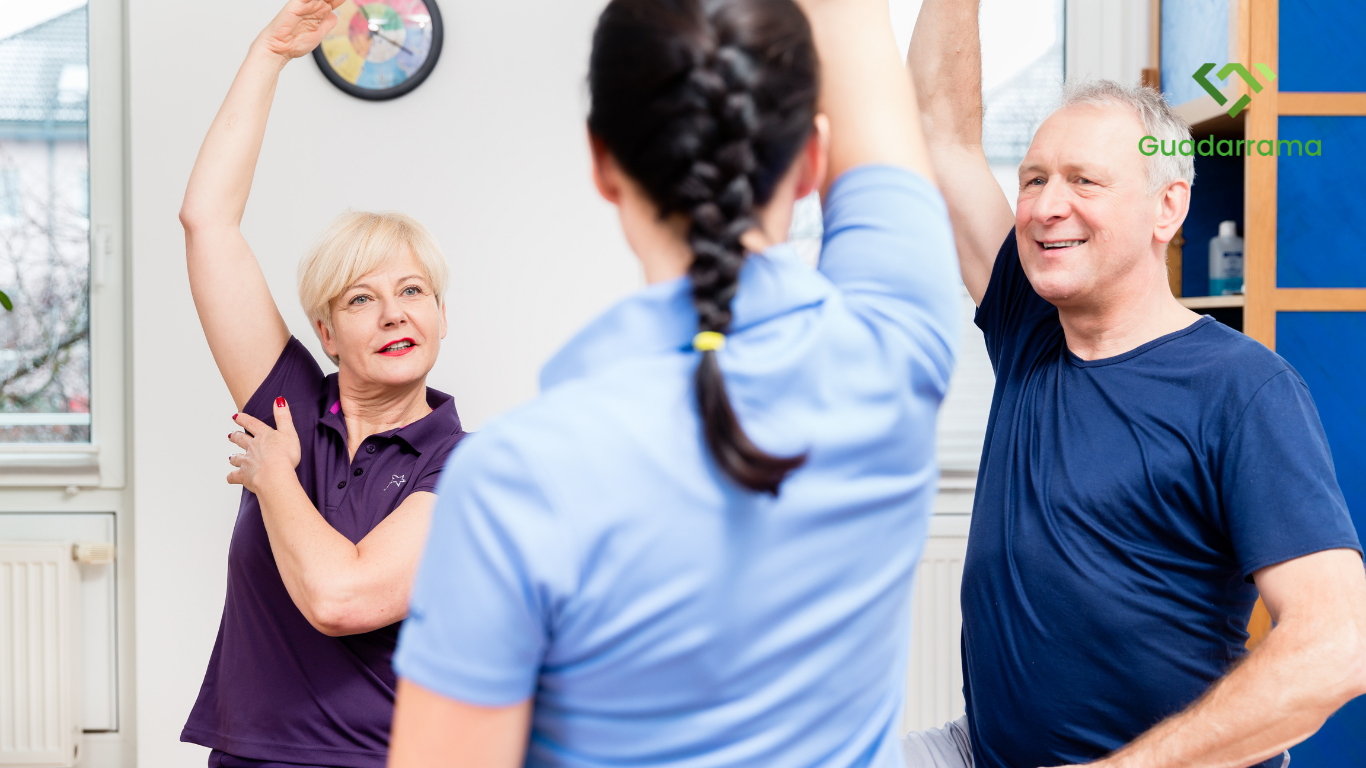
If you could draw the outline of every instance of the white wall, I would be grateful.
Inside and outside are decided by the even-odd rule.
[[[593,193],[584,143],[585,77],[589,37],[601,0],[537,0],[515,3],[440,0],[447,32],[441,60],[427,83],[405,98],[372,104],[344,95],[324,80],[310,57],[295,62],[284,72],[244,226],[289,325],[315,351],[319,350],[299,307],[293,279],[298,257],[332,217],[347,207],[406,210],[428,225],[446,251],[455,282],[448,298],[450,332],[430,384],[453,394],[468,429],[533,396],[538,367],[578,326],[640,284],[639,270],[618,232],[613,210]],[[240,0],[229,4],[129,0],[128,23],[134,448],[132,470],[136,540],[136,671],[138,764],[144,768],[203,765],[205,750],[177,742],[198,689],[218,626],[224,593],[226,554],[239,492],[224,483],[232,405],[202,339],[185,278],[182,234],[176,218],[182,191],[200,142],[251,39],[278,9],[277,0]]]

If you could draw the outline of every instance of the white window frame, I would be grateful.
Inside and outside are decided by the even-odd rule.
[[[126,481],[127,410],[126,371],[126,271],[123,258],[126,248],[124,105],[124,0],[90,0],[88,7],[89,29],[89,68],[88,115],[90,238],[90,443],[0,443],[0,487],[43,487],[121,489]]]
[[[128,251],[126,105],[126,0],[89,0],[89,122],[87,131],[89,147],[91,439],[90,444],[0,444],[0,513],[52,514],[113,513],[115,521],[115,581],[116,693],[115,730],[84,733],[80,765],[84,768],[129,768],[137,764],[134,737],[136,733],[132,502],[126,469],[130,452],[129,339],[127,264]]]

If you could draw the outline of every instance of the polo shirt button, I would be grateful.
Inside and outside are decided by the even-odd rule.
[[[343,480],[343,481],[339,482],[337,486],[338,489],[344,489],[347,483]]]
[[[376,446],[373,444],[369,444],[366,448],[367,453],[373,454],[376,450]]]
[[[354,477],[355,476],[359,476],[363,474],[363,469],[361,468],[356,468],[353,472]]]

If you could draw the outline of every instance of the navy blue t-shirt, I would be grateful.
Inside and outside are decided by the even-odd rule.
[[[962,591],[964,680],[974,759],[980,768],[1028,768],[1090,762],[1123,746],[1166,717],[1185,709],[1245,653],[1246,628],[1257,593],[1250,576],[1263,567],[1329,548],[1361,548],[1336,479],[1327,440],[1305,382],[1284,360],[1257,342],[1207,317],[1116,357],[1086,361],[1068,351],[1056,308],[1038,296],[1025,277],[1013,232],[999,252],[976,322],[982,329],[997,378],[976,493]]]

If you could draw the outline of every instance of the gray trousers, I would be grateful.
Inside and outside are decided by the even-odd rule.
[[[902,740],[903,752],[907,768],[974,768],[966,716],[946,724],[943,728],[907,733]],[[1288,768],[1290,764],[1290,753],[1284,752],[1279,768]]]
[[[969,737],[967,720],[965,716],[947,724],[941,728],[909,733],[903,737],[902,746],[907,768],[974,768]]]

